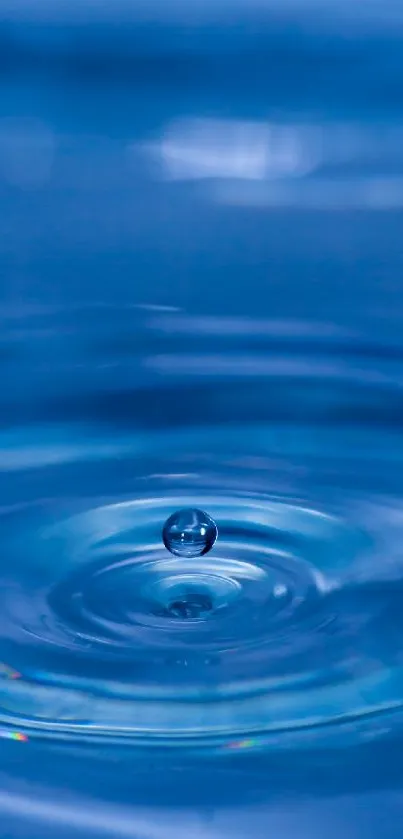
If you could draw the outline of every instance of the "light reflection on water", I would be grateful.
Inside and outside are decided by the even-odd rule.
[[[6,836],[89,835],[148,837],[315,836],[400,839],[402,759],[402,395],[401,208],[403,197],[400,12],[396,5],[367,4],[360,17],[355,3],[328,4],[319,20],[318,4],[209,4],[87,5],[84,16],[75,3],[33,6],[22,2],[4,8],[0,121],[1,282],[0,500],[2,543],[0,602],[0,722],[3,826]],[[203,509],[217,521],[219,537],[208,556],[175,559],[163,548],[161,528],[173,511],[189,506]],[[172,594],[210,605],[188,621],[170,612]]]

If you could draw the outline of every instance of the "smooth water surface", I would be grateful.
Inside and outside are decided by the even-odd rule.
[[[0,492],[2,547],[0,598],[0,835],[6,837],[131,837],[139,839],[248,837],[286,839],[400,839],[403,814],[403,403],[402,210],[403,206],[402,15],[396,4],[286,4],[280,9],[263,2],[184,6],[152,2],[58,6],[3,3],[0,30],[1,62],[0,134],[1,284]]]

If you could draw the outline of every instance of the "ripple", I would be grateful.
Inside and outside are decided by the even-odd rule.
[[[1,569],[0,722],[5,732],[17,730],[31,737],[211,752],[336,747],[402,730],[403,669],[401,599],[403,594],[401,428],[402,409],[400,355],[393,347],[380,348],[325,327],[314,336],[281,326],[281,355],[261,321],[245,331],[243,322],[216,327],[223,345],[206,353],[201,345],[180,354],[164,318],[163,330],[170,338],[161,355],[147,355],[138,369],[150,364],[164,374],[163,383],[154,382],[151,394],[142,381],[128,395],[99,390],[96,381],[86,400],[69,395],[63,423],[51,422],[51,402],[43,401],[48,420],[2,433],[2,538],[5,561]],[[220,537],[207,556],[172,556],[164,547],[161,532],[170,515],[183,508],[205,510],[217,525]],[[244,348],[236,354],[225,344],[235,331],[259,342],[256,354]],[[174,315],[182,333],[187,320]]]
[[[374,534],[331,513],[285,497],[231,495],[208,495],[152,497],[92,508],[72,518],[31,531],[28,555],[13,549],[18,581],[8,587],[4,604],[7,641],[22,678],[0,682],[1,721],[32,735],[145,742],[149,745],[224,749],[244,740],[257,747],[319,729],[364,718],[401,706],[399,690],[401,659],[397,626],[390,619],[399,606],[395,583],[385,579],[382,589],[373,586],[370,574],[363,580],[362,569],[375,551]],[[209,509],[220,529],[221,538],[208,556],[172,558],[160,543],[161,522],[186,503]],[[177,604],[190,603],[187,612]]]

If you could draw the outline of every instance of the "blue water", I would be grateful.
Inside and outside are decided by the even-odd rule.
[[[0,605],[0,837],[150,839],[268,839],[401,839],[403,812],[403,245],[403,16],[397,3],[286,3],[280,8],[258,0],[181,5],[174,2],[36,4],[4,0],[0,17],[0,250],[1,282],[0,496],[2,545]],[[162,528],[171,515],[184,509],[202,510],[216,525],[199,517],[195,551],[166,550]],[[184,529],[169,530],[168,547]]]

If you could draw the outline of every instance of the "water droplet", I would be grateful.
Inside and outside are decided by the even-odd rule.
[[[197,509],[182,509],[171,515],[165,523],[162,536],[165,546],[172,554],[184,557],[194,557],[206,554],[213,546],[217,537],[217,527],[214,521],[204,512]]]

